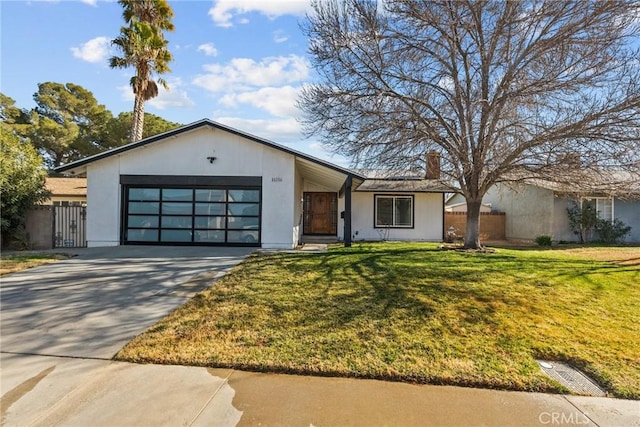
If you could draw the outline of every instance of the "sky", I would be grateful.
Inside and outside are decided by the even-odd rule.
[[[310,8],[310,0],[178,0],[169,2],[174,11],[175,31],[166,35],[174,60],[170,63],[171,73],[163,75],[171,88],[145,104],[146,111],[172,121],[184,124],[207,118],[326,160],[346,166],[348,161],[327,151],[316,139],[303,136],[300,121],[301,113],[295,106],[298,93],[304,83],[313,81],[314,75],[307,53],[307,40],[300,28]],[[14,1],[0,0],[0,91],[15,100],[18,108],[35,108],[33,97],[39,82],[76,83],[92,92],[100,104],[104,104],[114,115],[133,109],[133,94],[129,84],[134,69],[110,69],[107,58],[117,53],[110,44],[124,24],[121,7],[116,1],[84,0]]]

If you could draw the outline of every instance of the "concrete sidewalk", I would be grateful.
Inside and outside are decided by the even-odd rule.
[[[252,373],[226,369],[210,369],[198,367],[142,365],[108,361],[37,356],[13,355],[1,354],[3,366],[7,363],[12,366],[12,373],[3,372],[2,426],[232,426],[236,425],[257,426],[464,426],[530,426],[553,425],[608,426],[640,426],[640,402],[603,398],[592,398],[439,386],[425,386],[369,380]]]

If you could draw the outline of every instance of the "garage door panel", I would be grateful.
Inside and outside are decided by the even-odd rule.
[[[226,217],[222,216],[196,216],[194,219],[194,228],[199,229],[224,229],[227,227],[226,222]]]
[[[162,188],[162,201],[193,201],[193,189],[178,189]]]
[[[159,231],[156,229],[152,230],[148,229],[128,229],[128,237],[129,241],[146,242],[154,242],[158,241]]]
[[[207,243],[225,243],[225,239],[226,233],[224,230],[196,230],[196,242]]]
[[[129,227],[144,228],[159,228],[159,216],[135,215],[128,215],[128,221]]]
[[[205,190],[199,189],[195,189],[195,197],[196,201],[213,202],[226,202],[226,191],[222,189],[209,189]]]
[[[176,229],[161,229],[160,242],[192,242],[192,230]]]
[[[195,215],[205,215],[209,216],[214,215],[225,215],[225,211],[226,205],[225,203],[195,203]]]

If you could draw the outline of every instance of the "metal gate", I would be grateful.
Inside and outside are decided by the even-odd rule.
[[[54,229],[53,244],[54,248],[65,247],[87,247],[86,232],[86,206],[62,206],[54,206],[54,212],[53,219]]]

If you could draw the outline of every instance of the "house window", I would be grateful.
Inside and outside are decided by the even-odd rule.
[[[612,198],[601,198],[598,197],[594,198],[587,198],[583,199],[582,204],[583,210],[586,206],[590,206],[596,209],[598,218],[611,221],[613,220],[613,202]]]
[[[400,196],[374,195],[375,213],[375,228],[387,227],[396,228],[413,228],[413,196]]]

